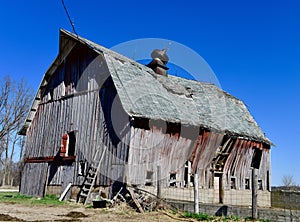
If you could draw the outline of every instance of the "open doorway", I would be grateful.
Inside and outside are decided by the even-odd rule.
[[[67,156],[73,156],[75,155],[75,151],[76,139],[75,131],[72,131],[68,132],[68,143],[67,152]]]
[[[224,195],[223,182],[222,178],[223,174],[221,173],[214,173],[214,202],[219,203],[223,203],[224,199]]]
[[[186,161],[184,171],[184,185],[185,187],[189,187],[193,186],[194,180],[194,178],[191,172],[191,165],[192,165],[191,161]]]

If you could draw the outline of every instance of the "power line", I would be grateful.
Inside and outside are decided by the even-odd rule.
[[[76,35],[78,38],[78,35],[75,29],[75,27],[73,21],[72,21],[66,6],[64,2],[64,0],[62,0],[62,4],[66,13],[67,16],[72,27],[73,31]]]

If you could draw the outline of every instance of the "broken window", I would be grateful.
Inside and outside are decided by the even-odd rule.
[[[171,173],[170,175],[170,179],[169,183],[170,187],[176,187],[176,173]]]
[[[236,178],[235,177],[231,177],[231,182],[230,183],[231,189],[236,189]]]
[[[245,189],[248,190],[250,189],[250,180],[251,179],[247,178],[245,180]]]
[[[151,171],[147,171],[146,174],[145,186],[152,186],[153,184],[153,174],[155,174]]]

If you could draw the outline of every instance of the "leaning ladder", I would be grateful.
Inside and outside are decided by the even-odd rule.
[[[86,205],[90,200],[91,193],[96,181],[96,178],[100,171],[100,166],[106,150],[106,146],[104,146],[104,149],[100,158],[99,160],[99,149],[97,149],[93,161],[90,165],[87,172],[80,190],[79,195],[78,202],[83,204]]]

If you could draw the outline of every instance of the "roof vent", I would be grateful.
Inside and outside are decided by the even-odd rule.
[[[166,67],[167,62],[168,64],[169,59],[166,53],[167,50],[165,49],[162,50],[156,49],[151,53],[152,61],[146,66],[152,69],[155,73],[162,75],[167,76],[167,70],[170,69]]]

